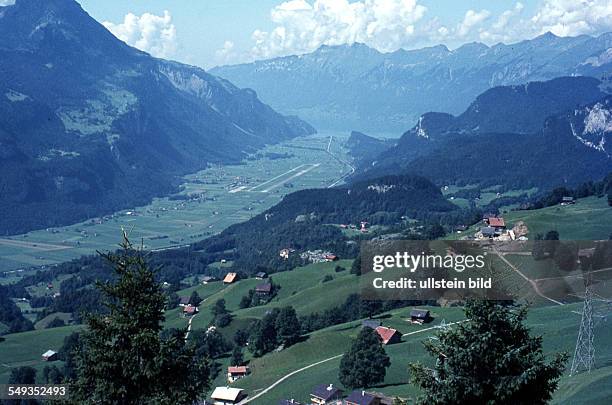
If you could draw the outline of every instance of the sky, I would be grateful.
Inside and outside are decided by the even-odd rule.
[[[499,42],[510,43],[532,38],[549,31],[559,36],[596,35],[612,30],[612,0],[341,0],[78,0],[84,9],[118,37],[131,45],[157,56],[199,66],[207,69],[217,65],[241,63],[261,59],[312,52],[322,45],[338,45],[360,42],[384,52],[444,44],[452,49],[468,42],[478,41],[491,45]]]

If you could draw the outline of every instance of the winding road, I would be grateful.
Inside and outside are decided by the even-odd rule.
[[[306,370],[319,365],[342,357],[345,354],[339,354],[334,356],[333,356],[308,365],[301,368],[293,371],[287,374],[276,381],[272,384],[255,395],[247,398],[240,402],[238,405],[243,405],[255,400],[266,394],[279,385],[291,377]],[[438,325],[430,327],[421,329],[403,334],[402,336],[408,336],[417,334],[437,329],[441,326]],[[450,326],[461,323],[467,320],[460,320],[462,321],[453,322],[446,325],[446,326]]]

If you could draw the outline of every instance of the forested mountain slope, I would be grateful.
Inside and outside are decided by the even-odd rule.
[[[265,144],[314,132],[312,127],[296,118],[282,116],[260,101],[252,90],[243,90],[198,68],[154,58],[123,43],[92,18],[73,0],[18,0],[15,5],[0,8],[0,234],[23,232],[30,229],[59,225],[143,203],[152,197],[173,190],[178,175],[204,168],[208,163],[239,162],[245,154]]]

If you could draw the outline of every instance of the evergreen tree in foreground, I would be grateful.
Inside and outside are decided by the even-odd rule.
[[[351,388],[368,388],[384,381],[386,370],[391,364],[378,335],[373,329],[364,327],[360,332],[357,338],[353,343],[350,349],[341,359],[339,374],[339,380],[345,386]]]
[[[89,404],[191,404],[209,388],[209,363],[207,359],[195,356],[194,350],[185,345],[184,333],[174,333],[165,338],[161,337],[165,297],[159,284],[155,281],[154,272],[150,270],[140,250],[134,249],[125,235],[119,252],[101,255],[113,266],[116,276],[115,280],[97,284],[103,295],[103,302],[108,309],[108,315],[88,315],[87,328],[81,335],[81,346],[77,355],[77,377],[71,393],[73,402]]]
[[[426,350],[437,359],[434,369],[427,368],[421,364],[410,364],[411,380],[426,393],[420,403],[427,404],[545,404],[550,400],[564,369],[567,354],[557,354],[552,361],[547,362],[542,351],[542,337],[530,337],[528,328],[523,324],[527,311],[524,307],[520,309],[505,307],[491,301],[473,301],[466,304],[465,311],[468,321],[437,333],[438,340],[429,340],[424,343]]]

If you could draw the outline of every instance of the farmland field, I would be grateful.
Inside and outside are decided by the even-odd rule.
[[[179,195],[154,199],[149,205],[125,210],[103,217],[64,227],[33,231],[28,234],[0,238],[0,272],[10,272],[3,275],[13,281],[24,275],[13,271],[35,268],[42,268],[101,250],[111,250],[119,240],[122,227],[128,229],[132,240],[142,241],[148,249],[162,249],[185,245],[219,232],[232,224],[246,220],[279,202],[285,194],[301,189],[326,187],[335,183],[349,171],[351,167],[337,159],[344,159],[346,152],[343,147],[344,136],[335,134],[325,133],[307,137],[298,138],[265,148],[243,161],[241,165],[217,166],[186,176]]]

